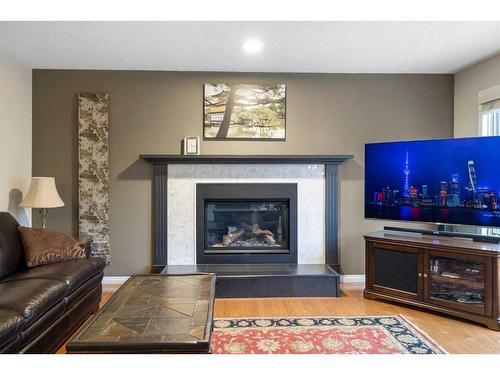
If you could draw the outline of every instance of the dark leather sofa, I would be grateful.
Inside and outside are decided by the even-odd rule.
[[[104,260],[99,258],[80,259],[44,265],[29,269],[25,267],[24,253],[17,229],[19,224],[10,214],[0,211],[0,353],[51,353],[56,351],[92,312],[97,310],[101,298],[103,271],[105,264]]]

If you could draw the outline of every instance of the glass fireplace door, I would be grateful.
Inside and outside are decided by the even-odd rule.
[[[205,200],[205,253],[233,253],[237,252],[274,253],[289,252],[289,201],[269,200]]]

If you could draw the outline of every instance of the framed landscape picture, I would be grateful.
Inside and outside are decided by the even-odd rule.
[[[204,140],[267,140],[282,141],[286,139],[285,130],[286,108],[286,85],[282,84],[204,84]]]

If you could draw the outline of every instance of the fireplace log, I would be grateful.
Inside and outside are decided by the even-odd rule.
[[[241,237],[246,231],[246,229],[242,227],[241,227],[236,230],[231,232],[226,235],[223,235],[223,241],[222,241],[224,246],[228,246],[230,245]]]
[[[239,227],[228,227],[228,234],[222,236],[222,242],[224,246],[228,246],[232,244],[238,240],[242,237],[249,238],[253,238],[258,237],[263,242],[267,244],[272,245],[276,244],[275,240],[274,235],[271,231],[261,229],[259,225],[255,223],[251,226],[245,223],[241,223]]]
[[[268,243],[266,244],[274,245],[276,242],[273,236],[266,235],[264,236],[263,237],[264,242]]]
[[[253,233],[257,235],[268,236],[274,238],[274,236],[272,232],[268,230],[262,230],[259,225],[255,223],[255,224],[252,225],[251,229]]]

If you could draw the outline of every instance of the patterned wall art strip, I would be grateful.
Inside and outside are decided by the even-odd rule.
[[[109,265],[110,261],[110,234],[109,211],[109,95],[101,93],[81,93],[78,98],[78,149],[79,171],[79,234],[89,234],[94,238],[91,247],[91,256],[104,257]]]

